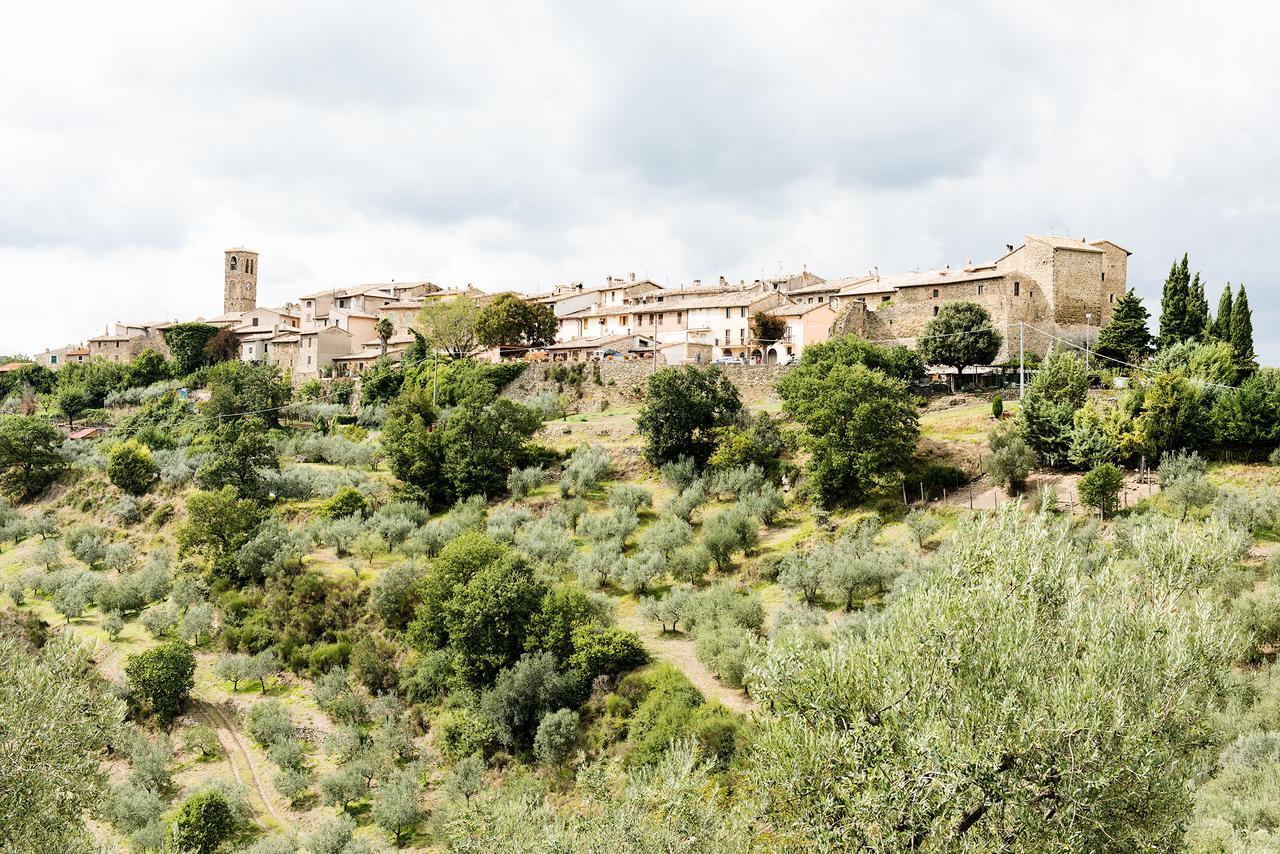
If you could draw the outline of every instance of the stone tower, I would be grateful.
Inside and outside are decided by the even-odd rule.
[[[252,311],[256,306],[257,266],[258,254],[254,251],[242,248],[233,248],[225,251],[224,266],[225,278],[223,314]]]

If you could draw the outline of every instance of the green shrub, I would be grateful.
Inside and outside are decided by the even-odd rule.
[[[133,438],[112,446],[108,454],[107,474],[112,484],[131,495],[143,495],[158,475],[158,469],[150,449]]]
[[[337,519],[347,517],[357,513],[363,513],[367,507],[367,501],[362,492],[354,487],[347,486],[340,489],[324,504],[323,514],[330,519]]]
[[[1079,481],[1078,488],[1080,499],[1083,504],[1098,509],[1104,517],[1114,513],[1118,504],[1118,495],[1124,483],[1123,474],[1114,464],[1106,463],[1091,470]]]
[[[210,789],[193,795],[184,802],[174,819],[172,829],[174,844],[177,850],[199,854],[211,854],[236,832],[237,822],[232,806],[224,793],[216,789]]]
[[[570,666],[592,677],[599,675],[616,675],[643,665],[648,661],[648,655],[639,637],[635,633],[616,627],[603,627],[588,624],[579,626],[572,631],[574,651],[567,662]]]
[[[497,734],[488,719],[475,710],[464,707],[444,710],[432,721],[432,729],[435,734],[437,747],[444,756],[452,760],[458,760],[477,753],[485,755],[492,750],[496,742]]]

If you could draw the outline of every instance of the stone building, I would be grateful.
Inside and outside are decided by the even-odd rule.
[[[998,361],[1017,357],[1021,334],[1028,352],[1044,356],[1056,336],[1071,341],[1085,341],[1110,320],[1114,304],[1125,293],[1128,251],[1109,240],[1090,242],[1081,239],[1028,235],[1023,245],[1007,245],[1005,255],[990,263],[857,279],[836,295],[840,313],[833,326],[836,333],[853,333],[874,341],[889,341],[913,346],[925,325],[947,301],[974,301],[990,311],[995,326],[1005,339]]]
[[[249,312],[256,308],[257,276],[258,253],[241,247],[225,250],[224,285],[224,298],[223,315]]]

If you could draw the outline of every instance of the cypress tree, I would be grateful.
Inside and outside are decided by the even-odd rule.
[[[1175,260],[1164,286],[1162,295],[1159,337],[1161,347],[1182,341],[1186,336],[1186,317],[1189,286],[1188,256],[1184,253],[1181,265]]]
[[[1209,310],[1203,285],[1198,272],[1191,282],[1188,290],[1185,326],[1184,332],[1187,337],[1198,341],[1203,340],[1208,336],[1210,321]]]
[[[1252,321],[1245,288],[1243,284],[1239,288],[1238,295],[1232,308],[1230,321],[1231,335],[1230,342],[1234,352],[1234,358],[1239,376],[1242,380],[1258,368],[1254,351]]]
[[[1213,337],[1220,341],[1230,342],[1231,335],[1232,296],[1231,285],[1227,283],[1220,298],[1216,317],[1213,323],[1211,333]]]
[[[1101,356],[1122,361],[1141,361],[1149,354],[1152,337],[1148,329],[1149,313],[1134,290],[1130,289],[1116,302],[1111,320],[1099,333],[1095,349]]]

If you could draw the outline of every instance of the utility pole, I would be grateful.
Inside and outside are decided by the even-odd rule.
[[[1025,338],[1024,329],[1025,325],[1023,321],[1019,321],[1019,337],[1020,341],[1019,348],[1019,400],[1022,400],[1025,388],[1025,368],[1024,364],[1025,348]]]
[[[1086,354],[1086,373],[1088,373],[1090,365],[1090,344],[1091,322],[1092,314],[1087,312],[1086,317],[1085,356]]]

